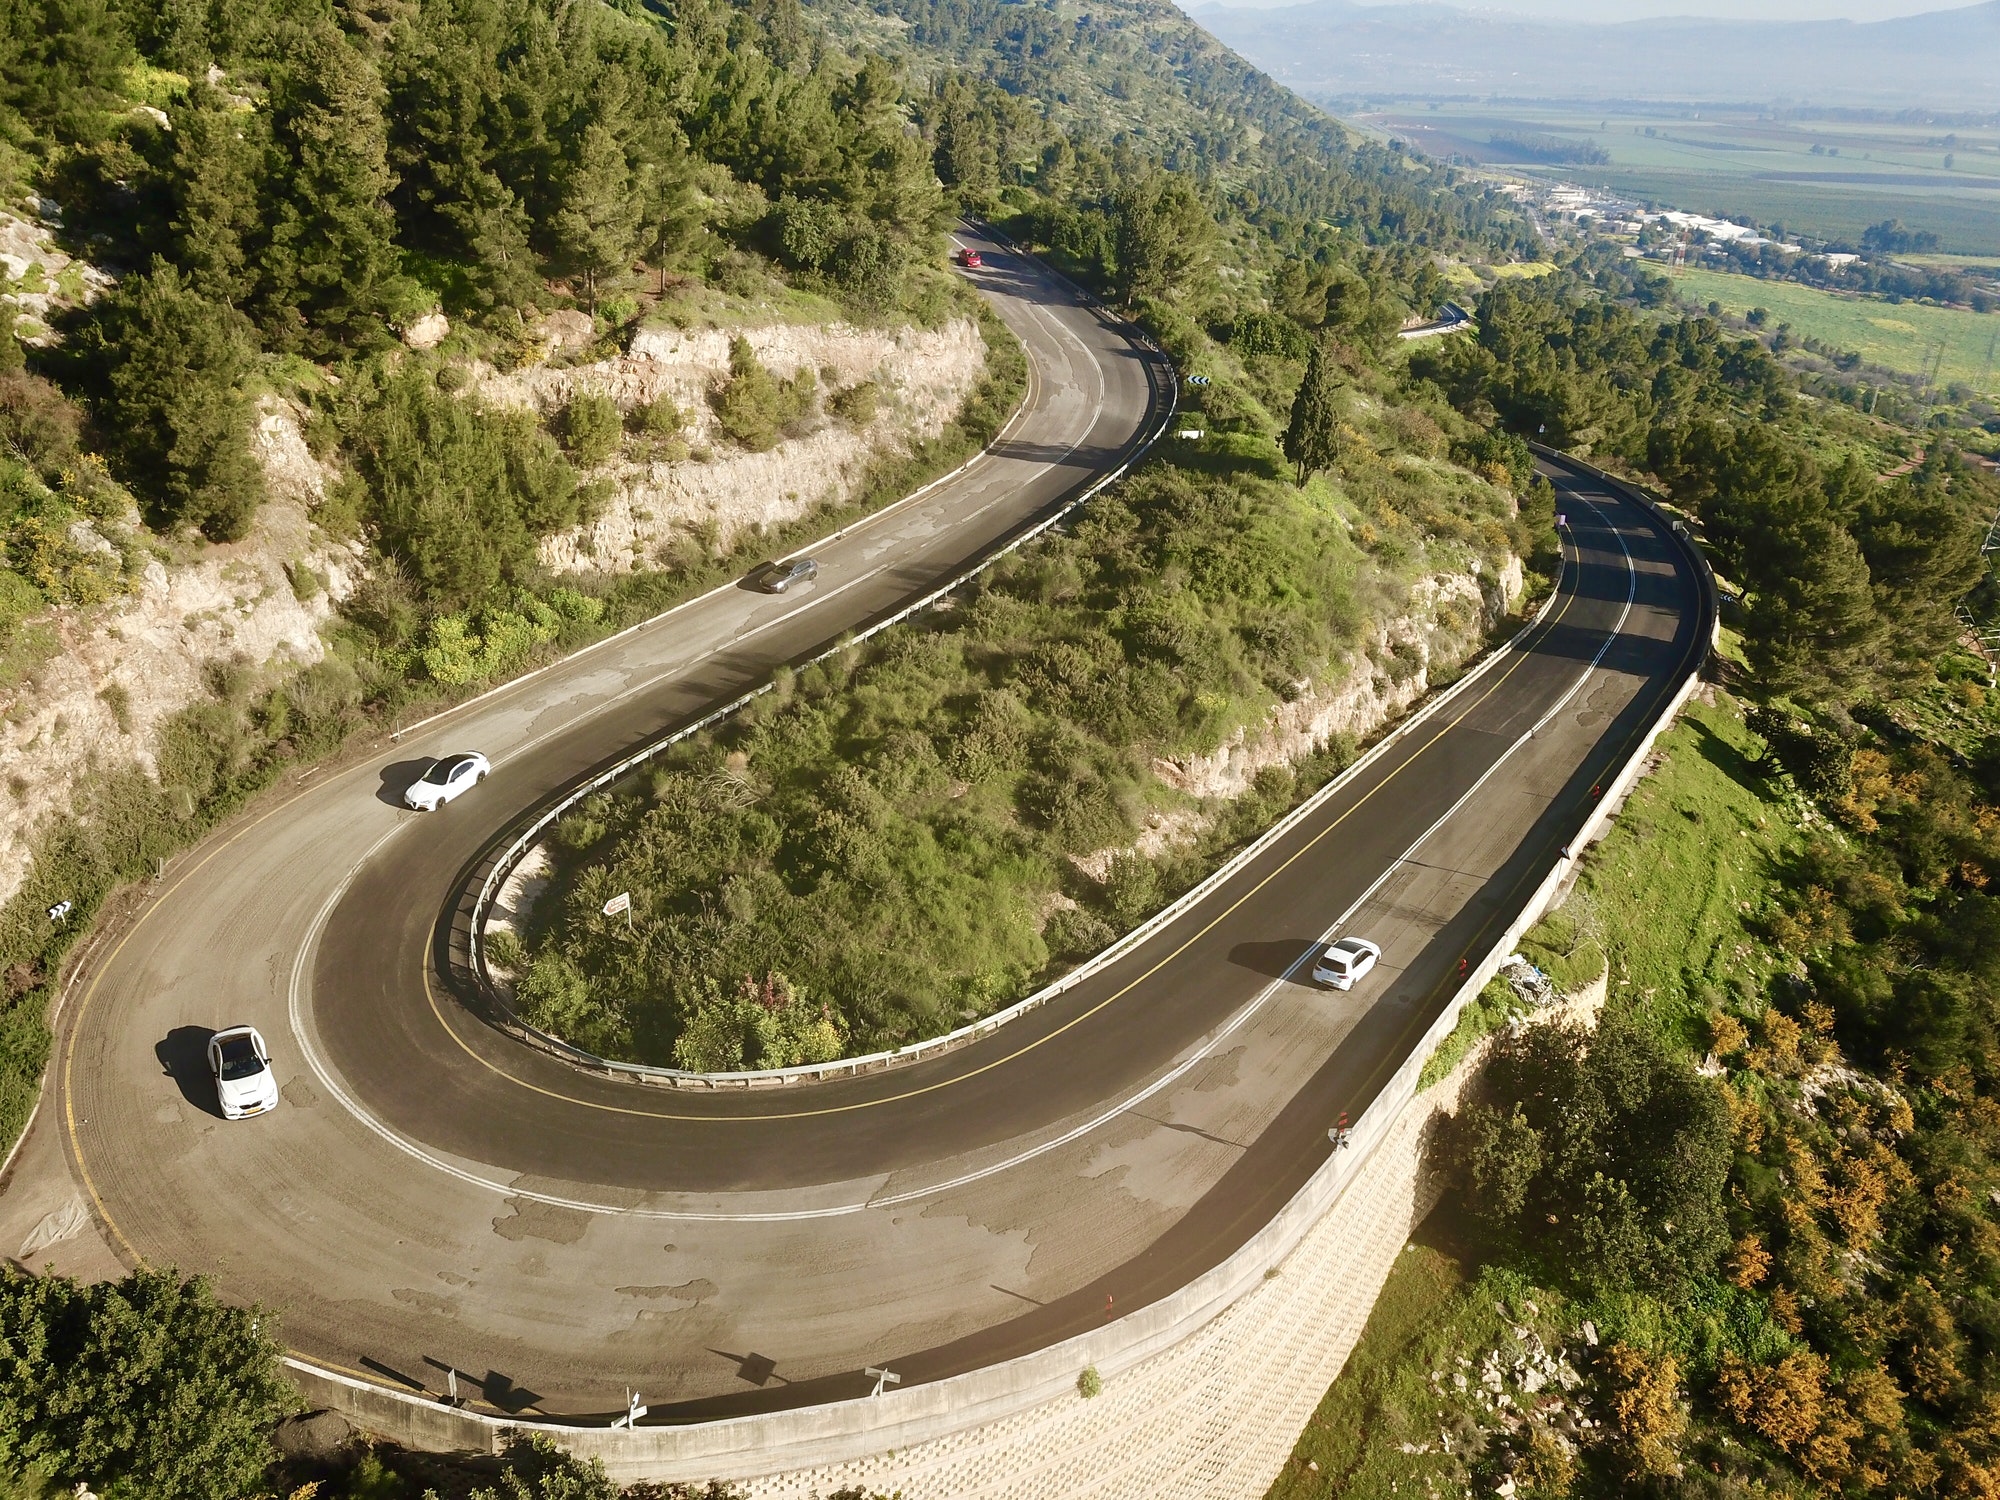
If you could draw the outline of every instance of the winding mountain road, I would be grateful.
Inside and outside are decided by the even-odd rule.
[[[488,1028],[454,999],[444,964],[468,879],[525,808],[949,576],[1127,455],[1156,424],[1165,387],[1156,359],[1034,264],[985,245],[993,304],[1028,346],[1034,373],[1026,408],[989,454],[961,475],[813,550],[824,570],[811,594],[773,599],[729,588],[464,708],[360,764],[294,785],[178,861],[83,977],[63,1012],[51,1092],[0,1206],[0,1236],[76,1186],[97,1228],[54,1247],[59,1267],[146,1261],[210,1273],[227,1295],[275,1308],[303,1357],[393,1386],[442,1390],[449,1368],[489,1406],[508,1412],[605,1415],[641,1389],[657,1419],[681,1420],[865,1395],[864,1365],[891,1363],[909,1385],[1037,1348],[1173,1291],[1244,1242],[1325,1158],[1332,1119],[1364,1108],[1452,992],[1460,963],[1502,928],[1705,645],[1692,567],[1655,518],[1594,479],[1558,472],[1570,525],[1561,587],[1536,625],[1169,925],[1043,1007],[969,1046],[892,1072],[751,1094],[665,1091],[582,1073]],[[286,1103],[259,1121],[221,1122],[198,1055],[207,1028],[249,1021],[271,1041]],[[396,796],[431,755],[471,746],[493,757],[488,784],[437,816],[401,813]],[[1383,965],[1350,994],[1314,987],[1303,960],[1336,928],[1381,942]]]

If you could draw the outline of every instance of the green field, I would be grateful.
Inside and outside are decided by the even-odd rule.
[[[1868,362],[1906,373],[1922,373],[1941,342],[1945,350],[1938,374],[1940,384],[1962,382],[1983,393],[2000,393],[2000,315],[1905,302],[1900,304],[1730,273],[1691,269],[1674,275],[1682,299],[1700,305],[1718,301],[1726,311],[1739,314],[1759,306],[1770,311],[1774,323],[1790,323],[1798,336],[1810,335],[1845,350],[1859,352]]]
[[[1866,226],[1891,217],[1939,235],[1945,252],[1976,257],[2000,256],[2000,131],[1869,122],[1770,119],[1749,110],[1442,103],[1403,105],[1356,118],[1364,126],[1407,139],[1426,152],[1517,169],[1530,175],[1597,186],[1661,206],[1774,225],[1825,239],[1856,241]],[[1603,151],[1611,160],[1599,165],[1531,162],[1493,143],[1494,136],[1543,136]]]

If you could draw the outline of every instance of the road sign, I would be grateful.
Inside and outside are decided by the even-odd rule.
[[[885,1384],[899,1384],[902,1378],[885,1368],[865,1367],[863,1375],[874,1379],[876,1383],[872,1395],[876,1397],[882,1396]]]
[[[628,1402],[626,1415],[614,1420],[611,1425],[615,1429],[630,1429],[635,1427],[638,1420],[648,1414],[649,1407],[642,1404],[638,1393],[628,1390]]]
[[[631,907],[631,896],[629,891],[620,893],[609,900],[602,906],[603,915],[610,916],[629,912]]]

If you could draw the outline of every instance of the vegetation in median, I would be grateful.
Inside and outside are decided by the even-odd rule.
[[[515,1001],[525,1019],[597,1054],[707,1070],[783,1066],[908,1043],[984,1015],[1106,943],[1195,879],[1346,762],[1352,745],[1338,737],[1294,764],[1270,763],[1239,796],[1202,795],[1173,770],[1262,725],[1274,706],[1333,695],[1349,675],[1448,672],[1482,637],[1484,600],[1457,594],[1387,651],[1384,632],[1428,573],[1497,577],[1510,554],[1548,549],[1548,492],[1518,517],[1505,493],[1442,458],[1450,439],[1433,418],[1383,409],[1348,375],[1326,413],[1344,435],[1322,462],[1334,466],[1301,489],[1240,380],[1210,385],[1205,402],[1242,413],[1213,455],[1153,463],[1085,508],[1065,531],[1004,562],[934,612],[793,675],[725,724],[677,747],[628,785],[589,798],[552,830],[557,870],[521,945],[503,940],[496,955],[521,971]],[[1461,428],[1462,452],[1527,490],[1525,452]],[[610,896],[630,891],[631,925],[600,914]]]

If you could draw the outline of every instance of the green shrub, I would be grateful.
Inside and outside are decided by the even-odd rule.
[[[417,656],[428,676],[439,684],[454,686],[491,679],[517,666],[536,647],[557,639],[566,620],[591,621],[603,612],[601,602],[567,589],[556,591],[549,602],[523,592],[511,608],[487,606],[471,614],[448,614],[435,617]]]
[[[584,469],[597,468],[618,451],[622,421],[615,402],[605,394],[580,390],[573,394],[561,414],[560,435],[564,449],[574,462]]]
[[[814,411],[818,385],[812,369],[803,366],[791,379],[780,381],[760,362],[747,340],[739,336],[731,341],[730,376],[717,390],[711,400],[722,432],[733,442],[752,452],[766,451],[805,421]]]
[[[678,436],[685,424],[685,415],[670,397],[662,395],[649,401],[636,404],[626,416],[626,425],[633,434],[658,441]]]
[[[547,1434],[517,1435],[510,1436],[503,1457],[505,1471],[500,1488],[483,1487],[473,1490],[468,1500],[617,1500],[624,1491],[607,1476],[602,1461],[594,1457],[587,1461],[577,1458]]]
[[[109,1494],[143,1494],[169,1500],[229,1500],[256,1491],[272,1458],[269,1431],[299,1400],[282,1374],[269,1313],[222,1305],[203,1281],[149,1269],[86,1287],[66,1277],[0,1273],[0,1348],[8,1352],[8,1381],[0,1403],[0,1462],[39,1467],[65,1486],[87,1481]]]
[[[838,1022],[826,1006],[811,1003],[804,990],[794,988],[782,974],[772,972],[760,983],[747,977],[730,993],[709,979],[688,1009],[674,1051],[678,1066],[699,1072],[728,1072],[782,1068],[834,1060],[842,1055],[843,1037]]]
[[[344,394],[342,423],[364,514],[376,524],[380,548],[396,559],[419,596],[458,611],[487,601],[533,572],[537,539],[587,520],[590,490],[577,484],[574,471],[527,412],[490,409],[475,398],[446,396],[413,365],[375,384],[356,377]]]
[[[865,427],[876,418],[879,402],[879,389],[873,380],[863,380],[834,394],[830,404],[836,415],[854,427]]]
[[[1722,1198],[1733,1156],[1729,1103],[1723,1090],[1628,1016],[1606,1017],[1596,1035],[1547,1026],[1529,1027],[1496,1043],[1485,1081],[1498,1104],[1471,1104],[1453,1122],[1451,1159],[1457,1163],[1467,1205],[1475,1216],[1502,1233],[1531,1234],[1548,1242],[1572,1278],[1598,1291],[1635,1287],[1672,1295],[1708,1277],[1731,1241]]]

